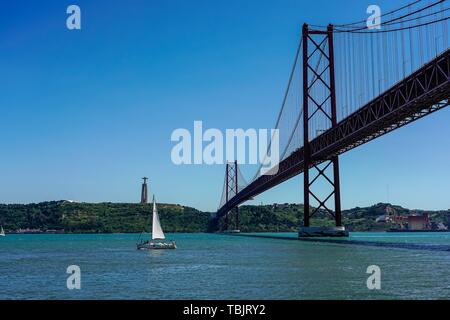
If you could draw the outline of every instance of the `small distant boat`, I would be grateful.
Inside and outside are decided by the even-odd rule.
[[[236,234],[240,233],[240,230],[236,229],[232,230],[227,230],[223,231],[223,233],[228,234]]]
[[[3,227],[1,225],[0,229],[1,228],[0,232],[0,236],[3,236],[4,238],[5,234]]]
[[[165,236],[161,226],[158,213],[155,198],[153,195],[153,214],[152,229],[151,240],[141,241],[137,243],[137,250],[148,250],[169,249],[176,249],[176,245],[175,241],[165,242]]]

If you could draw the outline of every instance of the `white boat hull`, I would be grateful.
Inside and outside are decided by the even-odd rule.
[[[137,249],[140,250],[155,250],[172,249],[176,249],[176,245],[175,241],[167,242],[152,242],[146,241],[137,244]]]

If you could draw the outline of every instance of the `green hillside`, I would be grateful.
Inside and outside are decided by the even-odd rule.
[[[6,230],[29,229],[37,229],[44,231],[53,229],[58,230],[64,229],[65,233],[117,233],[124,232],[129,233],[150,230],[152,208],[150,204],[104,203],[93,204],[87,203],[76,203],[65,201],[57,201],[23,205],[0,205],[0,221]],[[185,207],[178,205],[158,204],[161,222],[166,232],[203,232],[208,229],[209,213],[205,213],[189,207]]]
[[[23,229],[29,229],[42,232],[50,230],[57,230],[69,233],[135,233],[150,229],[151,221],[151,204],[146,205],[123,203],[77,203],[66,201],[55,201],[33,204],[0,204],[0,223],[8,233]],[[274,205],[251,206],[240,206],[240,228],[242,232],[295,232],[302,223],[303,205],[293,204],[272,204]],[[188,207],[171,204],[158,204],[158,209],[163,227],[166,232],[203,232],[214,231],[210,228],[212,213],[204,212]],[[384,214],[389,210],[398,215],[409,215],[411,211],[402,207],[381,203],[370,207],[350,209],[343,212],[343,223],[349,230],[360,231],[387,230],[393,226],[383,222],[376,222],[376,218]],[[322,226],[334,224],[325,211],[321,210],[312,219],[312,225]],[[443,222],[447,226],[450,210],[442,211],[427,211],[435,223]],[[235,218],[231,214],[230,222]]]

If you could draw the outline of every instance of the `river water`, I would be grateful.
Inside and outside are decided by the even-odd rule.
[[[209,234],[174,234],[167,237],[177,241],[178,249],[159,251],[136,251],[135,245],[138,235],[132,234],[68,235],[9,235],[0,238],[0,299],[450,299],[450,233],[351,233],[350,238],[343,243],[299,241],[287,241],[294,238],[296,234],[262,234],[266,236],[280,237],[280,239]],[[68,265],[78,265],[81,271],[81,290],[69,290],[65,282],[69,276],[66,272]],[[368,290],[366,283],[368,277],[367,268],[372,265],[380,266],[381,272],[381,290]]]

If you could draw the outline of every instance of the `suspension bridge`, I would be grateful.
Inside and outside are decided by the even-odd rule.
[[[262,175],[260,169],[248,183],[238,169],[238,162],[227,163],[222,195],[215,222],[225,230],[239,230],[239,205],[303,172],[303,198],[304,202],[303,225],[299,230],[299,236],[344,236],[349,235],[342,224],[339,155],[448,106],[450,91],[449,8],[446,0],[432,1],[419,0],[382,14],[378,24],[368,26],[366,20],[349,23],[323,26],[304,24],[289,80],[275,126],[279,133],[280,163],[270,172]],[[335,222],[336,228],[311,227],[311,218],[321,210],[326,211]]]

